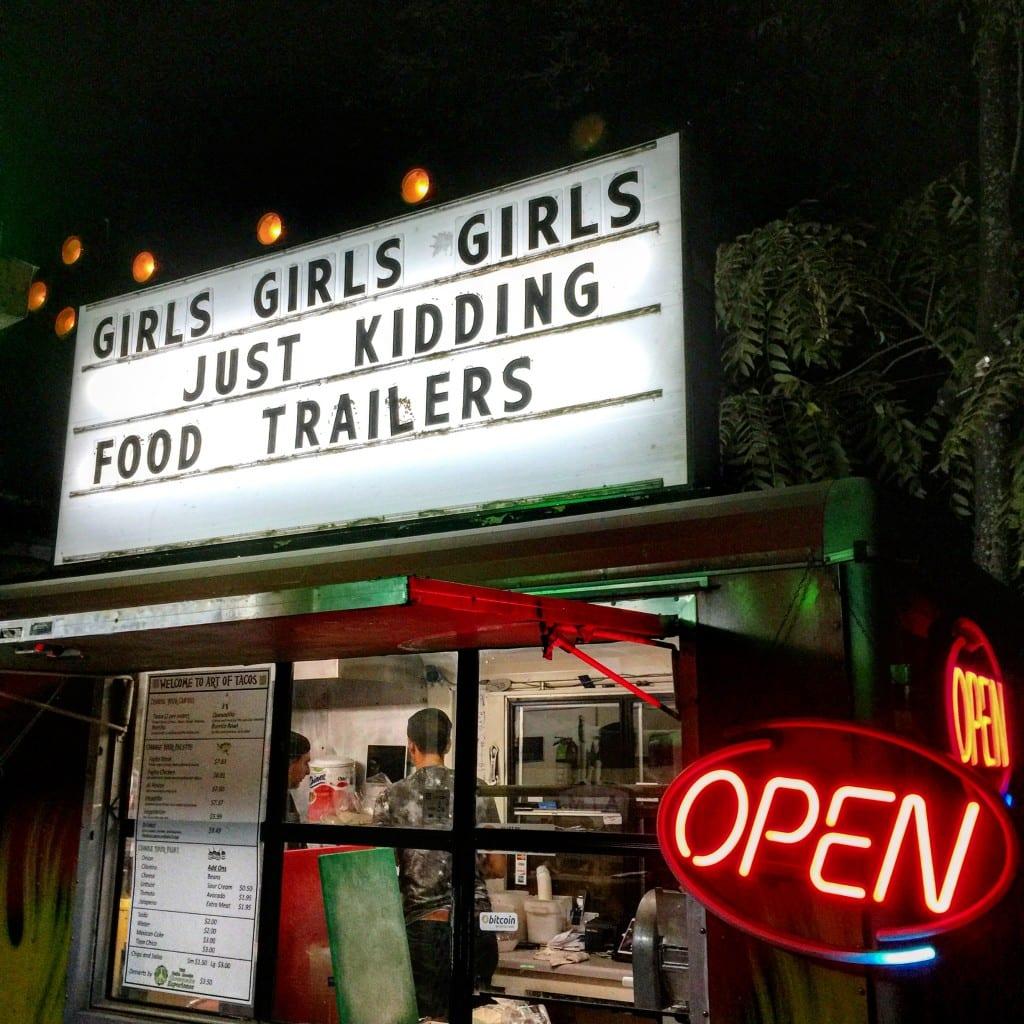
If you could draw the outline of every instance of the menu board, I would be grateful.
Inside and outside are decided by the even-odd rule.
[[[123,980],[125,986],[244,1003],[253,1001],[253,969],[260,890],[259,824],[264,813],[272,681],[269,666],[239,669],[149,674],[139,784],[130,917]]]

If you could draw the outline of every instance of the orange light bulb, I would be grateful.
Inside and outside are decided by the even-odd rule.
[[[408,171],[402,179],[401,190],[402,199],[408,204],[414,205],[426,199],[431,193],[433,189],[433,183],[429,173],[425,168],[417,167]]]
[[[83,245],[81,240],[78,236],[72,235],[65,239],[61,248],[61,258],[63,263],[69,266],[74,264],[79,261],[83,253]]]
[[[63,338],[70,334],[74,330],[76,323],[76,313],[74,307],[65,307],[58,315],[55,322],[55,330],[58,337]]]
[[[143,283],[149,280],[155,272],[157,267],[156,261],[154,255],[148,251],[141,251],[135,257],[132,264],[132,275],[134,280],[138,283]]]
[[[29,288],[27,294],[27,308],[29,312],[39,311],[47,301],[48,293],[46,282],[39,280],[32,283]]]
[[[258,240],[261,244],[267,246],[276,243],[281,237],[283,233],[283,224],[281,216],[275,212],[268,212],[263,215],[258,222],[256,232]]]

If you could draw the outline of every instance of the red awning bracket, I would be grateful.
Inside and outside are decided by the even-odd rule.
[[[666,713],[677,721],[682,721],[679,712],[663,703],[657,696],[644,690],[588,654],[580,650],[577,644],[581,642],[605,641],[638,643],[675,650],[672,645],[655,639],[598,628],[558,625],[544,630],[543,653],[545,658],[551,660],[555,649],[561,650],[575,657],[635,695],[646,703]]]
[[[544,658],[551,660],[555,648],[569,653],[649,704],[680,722],[681,716],[677,711],[579,649],[578,645],[596,642],[628,642],[660,647],[674,651],[675,647],[657,638],[664,636],[664,623],[658,615],[606,606],[410,576],[408,583],[410,603],[425,608],[443,609],[463,622],[462,630],[470,621],[475,623],[473,631],[479,640],[484,630],[490,630],[489,637],[502,636],[510,647],[521,635],[533,633],[530,643],[536,642],[538,631]]]

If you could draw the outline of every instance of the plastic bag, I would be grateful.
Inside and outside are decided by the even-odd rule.
[[[476,1008],[473,1013],[473,1024],[551,1024],[550,1018],[542,1004],[532,1005],[510,1000],[498,998],[494,1004]]]

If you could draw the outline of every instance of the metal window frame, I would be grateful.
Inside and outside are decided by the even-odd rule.
[[[458,650],[458,668],[455,692],[454,791],[452,829],[437,830],[371,826],[286,823],[283,819],[269,820],[264,829],[265,843],[282,849],[285,842],[369,845],[385,848],[416,848],[446,851],[452,855],[452,982],[449,1024],[471,1024],[472,1009],[477,1003],[473,973],[476,860],[478,850],[500,850],[507,853],[607,855],[661,855],[655,834],[550,831],[476,826],[476,770],[480,649]],[[623,1019],[661,1019],[662,1014],[610,1002],[601,1008],[621,1015]],[[563,997],[551,1000],[573,1005],[596,1005]],[[621,698],[632,706],[632,698]],[[270,885],[270,873],[263,875]],[[267,971],[272,986],[272,971]]]
[[[469,1024],[476,1001],[473,968],[475,863],[478,849],[530,854],[661,855],[655,834],[586,832],[478,827],[475,818],[480,648],[459,649],[455,703],[455,725],[453,822],[451,830],[285,823],[286,790],[276,785],[268,788],[266,819],[262,826],[262,889],[258,931],[253,1024],[271,1024],[284,847],[287,842],[332,843],[445,850],[453,855],[452,973],[451,1024]],[[129,1021],[208,1022],[225,1018],[168,1007],[153,1007],[110,999],[107,994],[116,923],[119,871],[129,833],[126,802],[138,722],[136,705],[130,730],[118,737],[93,729],[87,769],[84,823],[79,853],[79,889],[74,914],[74,936],[69,964],[65,1024],[125,1024]],[[270,778],[286,778],[293,686],[291,663],[278,663],[271,716]],[[707,1006],[706,957],[700,948],[691,1009]],[[686,684],[678,651],[672,652],[675,707],[683,708]],[[619,1004],[600,1005],[626,1019],[660,1019],[662,1014]],[[97,717],[105,720],[109,714],[113,679],[106,680],[97,699]],[[553,996],[552,1001],[581,1005],[595,1005]],[[703,924],[694,930],[693,941],[703,941]],[[115,819],[110,814],[114,800],[122,804]]]

